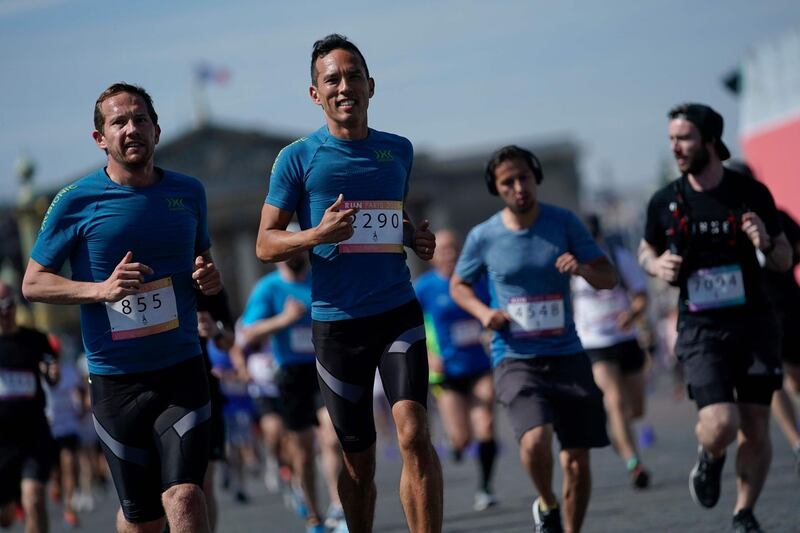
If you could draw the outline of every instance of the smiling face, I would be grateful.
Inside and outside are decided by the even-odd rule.
[[[367,111],[370,99],[374,92],[374,81],[367,77],[366,71],[359,57],[350,51],[339,49],[335,49],[326,55],[318,58],[315,65],[317,73],[315,83],[308,89],[313,102],[322,107],[330,133],[337,137],[348,138],[362,138],[367,136]]]
[[[158,125],[153,122],[145,102],[140,96],[124,92],[113,95],[102,102],[99,106],[103,116],[103,127],[102,131],[95,130],[93,134],[96,144],[108,154],[109,167],[120,167],[130,170],[142,169],[152,165],[155,146],[159,141],[160,129]]]
[[[711,143],[704,143],[699,129],[691,122],[683,118],[676,118],[669,121],[668,131],[671,149],[679,170],[683,173],[698,174],[706,168],[710,160],[709,147]]]
[[[536,206],[538,186],[534,170],[521,158],[515,157],[506,160],[495,167],[494,172],[495,183],[499,196],[510,210],[516,214],[523,214],[528,213]]]

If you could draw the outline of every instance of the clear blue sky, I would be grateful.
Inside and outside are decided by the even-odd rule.
[[[687,100],[705,101],[726,117],[725,141],[737,153],[738,102],[721,86],[722,75],[734,68],[751,46],[800,25],[800,1],[698,0],[517,1],[497,2],[447,0],[391,2],[164,1],[0,0],[0,200],[13,199],[18,187],[12,171],[17,156],[25,151],[37,161],[39,183],[56,184],[102,163],[104,157],[91,140],[93,100],[110,83],[123,80],[143,85],[154,97],[165,140],[171,139],[192,126],[194,115],[191,93],[193,66],[202,60],[231,70],[228,83],[207,88],[213,121],[228,125],[271,129],[300,135],[322,124],[321,112],[307,98],[309,54],[312,41],[332,31],[345,34],[362,48],[377,84],[370,110],[370,126],[406,135],[419,150],[441,155],[489,150],[504,143],[569,138],[581,145],[583,176],[590,185],[609,180],[618,186],[651,183],[667,150],[665,113],[672,104]],[[265,179],[270,162],[264,161]]]

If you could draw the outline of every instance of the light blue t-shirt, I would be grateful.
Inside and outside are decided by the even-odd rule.
[[[119,185],[109,178],[103,168],[60,190],[44,217],[31,257],[43,266],[59,271],[69,258],[73,281],[103,282],[107,279],[128,251],[133,251],[133,261],[144,263],[153,269],[154,273],[145,277],[145,283],[160,280],[162,284],[171,282],[175,298],[176,317],[168,323],[154,324],[148,329],[118,331],[113,334],[109,312],[105,303],[81,304],[81,328],[90,373],[107,375],[151,371],[176,364],[201,353],[197,329],[195,288],[192,279],[195,257],[210,248],[205,191],[197,179],[165,170],[160,180],[151,186],[138,188]],[[163,287],[149,293],[138,302],[136,295],[120,302],[127,313],[134,308],[151,310],[167,303]],[[163,327],[172,328],[158,332]]]
[[[286,211],[297,213],[299,224],[305,230],[316,226],[341,192],[345,201],[402,202],[408,192],[413,153],[411,143],[403,137],[370,129],[368,137],[362,140],[342,140],[332,136],[325,125],[315,132],[290,144],[279,153],[272,170],[266,203]],[[371,316],[399,307],[414,298],[405,252],[379,253],[341,253],[338,244],[323,244],[310,249],[310,260],[314,274],[312,284],[312,316],[314,320],[331,321]],[[380,221],[358,216],[358,224],[402,224],[402,220],[385,217]]]
[[[480,322],[457,305],[449,294],[449,279],[443,277],[436,270],[431,270],[419,276],[415,281],[414,287],[425,317],[426,335],[429,344],[442,359],[444,364],[446,377],[469,376],[486,372],[490,367],[490,361],[483,347],[480,337],[483,328]],[[475,292],[481,300],[488,304],[490,300],[484,276],[474,286]]]
[[[254,287],[249,297],[241,319],[244,326],[249,326],[259,320],[271,318],[282,312],[287,298],[293,298],[305,306],[307,311],[303,317],[289,327],[274,334],[271,343],[274,358],[280,366],[315,362],[315,355],[311,339],[311,278],[310,274],[300,281],[289,281],[284,279],[279,272],[275,271],[263,277]]]
[[[569,251],[581,264],[604,256],[580,220],[568,210],[540,202],[540,214],[532,227],[518,231],[512,231],[503,224],[501,214],[497,213],[470,231],[456,267],[456,274],[467,282],[473,284],[483,275],[488,275],[492,299],[491,307],[508,311],[520,321],[535,327],[521,331],[515,326],[494,334],[492,342],[492,360],[495,367],[506,357],[519,358],[575,354],[583,350],[575,329],[570,292],[570,275],[559,273],[555,266],[556,258]]]

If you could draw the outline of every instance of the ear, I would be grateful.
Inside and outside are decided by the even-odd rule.
[[[161,130],[159,125],[157,123],[155,126],[155,133],[154,144],[156,145],[159,143]]]
[[[368,80],[369,90],[369,96],[370,98],[374,95],[375,85],[374,79],[370,77]]]
[[[321,100],[320,100],[317,88],[313,85],[312,84],[309,88],[309,95],[313,102],[317,105],[321,105]]]
[[[92,136],[97,146],[102,150],[107,151],[107,145],[103,134],[97,130],[93,130]]]

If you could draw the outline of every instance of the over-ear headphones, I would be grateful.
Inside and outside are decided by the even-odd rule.
[[[490,194],[497,196],[498,192],[495,182],[494,170],[504,161],[515,158],[521,159],[533,170],[537,185],[542,183],[543,179],[543,173],[541,164],[537,157],[530,151],[519,147],[515,145],[507,145],[495,151],[490,158],[485,169],[484,176],[487,187]]]

